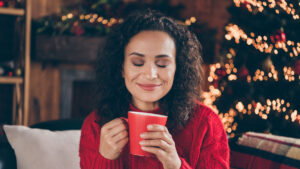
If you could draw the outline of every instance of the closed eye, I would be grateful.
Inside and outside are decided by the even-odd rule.
[[[143,66],[143,62],[142,64],[133,63],[134,66],[139,66],[137,67]]]
[[[136,59],[132,59],[132,64],[135,66],[143,66],[144,65],[144,61],[141,59],[134,58]]]
[[[156,62],[156,65],[161,68],[164,68],[168,66],[170,62],[167,60],[160,60]]]

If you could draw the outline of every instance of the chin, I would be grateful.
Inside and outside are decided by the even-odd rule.
[[[138,99],[144,102],[151,102],[151,103],[159,101],[163,96],[149,95],[144,95],[136,98],[140,98]]]

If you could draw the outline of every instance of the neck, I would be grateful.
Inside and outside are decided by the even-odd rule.
[[[139,100],[133,99],[133,105],[137,108],[143,111],[150,111],[158,107],[159,106],[158,102],[144,102]]]

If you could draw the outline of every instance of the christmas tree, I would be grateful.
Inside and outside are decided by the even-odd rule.
[[[218,63],[211,65],[208,79],[210,83],[209,92],[204,94],[206,104],[211,104],[218,112],[223,121],[226,131],[232,138],[238,136],[244,132],[249,131],[261,132],[300,138],[300,61],[299,57],[300,49],[299,0],[234,0],[232,4],[228,9],[231,16],[228,23],[225,27],[225,33],[224,42],[222,45],[222,54],[218,59]]]

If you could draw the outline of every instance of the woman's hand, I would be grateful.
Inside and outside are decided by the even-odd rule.
[[[155,154],[158,159],[160,160],[163,165],[164,169],[179,169],[181,166],[181,161],[177,153],[176,147],[171,135],[166,127],[161,125],[148,125],[147,128],[149,132],[142,133],[141,136],[144,140],[140,142],[140,146],[141,145],[143,150],[151,153]]]
[[[99,151],[103,157],[108,158],[106,159],[114,160],[118,158],[128,141],[128,136],[127,127],[122,119],[118,118],[117,118],[102,126],[100,136],[100,142]]]

